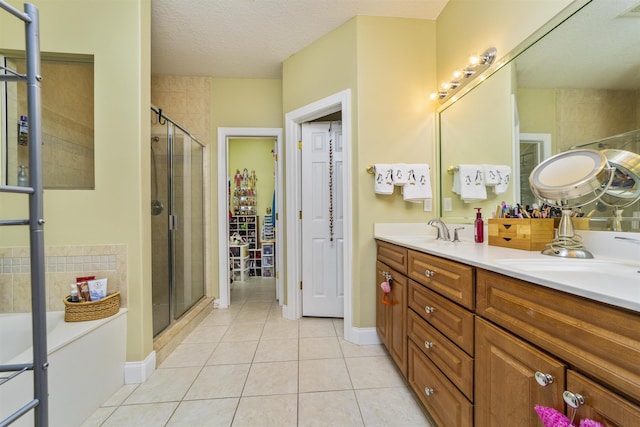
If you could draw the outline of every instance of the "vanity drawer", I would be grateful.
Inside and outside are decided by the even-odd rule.
[[[473,311],[475,303],[473,281],[474,283],[474,268],[463,264],[411,250],[409,250],[408,257],[408,273],[409,277],[423,284],[432,290]]]
[[[473,406],[465,397],[425,355],[413,342],[409,341],[408,349],[409,379],[410,384],[438,426],[445,427],[471,427],[473,420]]]
[[[408,262],[407,257],[408,249],[382,241],[377,241],[377,259],[399,272],[406,275]]]
[[[418,314],[444,335],[454,342],[468,354],[473,356],[474,352],[474,314],[441,296],[412,280],[409,280],[408,293],[408,305]]]
[[[579,407],[578,413],[582,419],[586,418],[595,420],[606,426],[637,426],[640,421],[640,407],[630,402],[574,371],[570,370],[567,373],[567,379],[566,390],[576,394],[580,394],[584,399],[584,404]]]
[[[407,321],[407,332],[409,337],[423,352],[463,393],[471,402],[473,399],[473,359],[411,310],[409,310]]]
[[[512,278],[484,270],[477,269],[477,314],[490,320],[557,356],[573,367],[640,402],[640,315],[636,313]]]

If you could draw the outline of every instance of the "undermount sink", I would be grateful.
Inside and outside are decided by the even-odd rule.
[[[609,284],[613,281],[640,285],[640,263],[636,264],[612,260],[552,258],[548,259],[534,258],[532,259],[501,259],[495,260],[496,264],[503,265],[511,269],[529,273],[543,274],[564,282],[581,282],[586,280]]]

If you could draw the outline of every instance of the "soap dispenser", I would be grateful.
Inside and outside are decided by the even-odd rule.
[[[24,187],[28,187],[29,186],[29,182],[28,177],[26,171],[26,166],[24,165],[19,165],[19,169],[17,177],[17,182],[18,186]]]
[[[482,208],[475,208],[477,211],[476,218],[474,222],[474,234],[475,242],[478,243],[483,243],[484,239],[484,223],[482,218],[481,209]]]

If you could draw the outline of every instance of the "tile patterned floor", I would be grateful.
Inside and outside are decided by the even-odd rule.
[[[145,384],[124,386],[106,402],[84,423],[83,427],[101,426],[105,427],[252,426],[395,426],[417,427],[430,425],[381,345],[358,346],[344,340],[342,319],[305,318],[295,321],[283,319],[280,308],[274,298],[274,280],[253,279],[247,282],[236,282],[232,288],[232,308],[224,310],[214,310],[176,349],[157,369]]]

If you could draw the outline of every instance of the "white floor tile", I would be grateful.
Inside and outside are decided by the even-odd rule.
[[[188,401],[182,401],[165,427],[227,427],[231,425],[236,410],[239,402],[239,398],[227,398],[225,399],[215,399]]]
[[[347,427],[354,426],[363,426],[362,416],[353,390],[345,391],[331,391],[325,392],[303,393],[299,393],[299,421],[298,426],[303,427],[313,427],[336,426]]]
[[[82,427],[157,426],[177,427],[256,426],[319,426],[372,426],[429,427],[428,421],[382,345],[356,345],[343,339],[344,320],[324,318],[283,319],[281,308],[275,300],[275,280],[255,278],[250,281],[234,283],[231,291],[232,305],[227,309],[214,309],[173,352],[144,384],[123,386],[84,423]]]
[[[287,395],[259,396],[251,397],[242,397],[240,401],[236,415],[233,422],[233,427],[295,427],[297,424],[297,394],[289,394]]]

